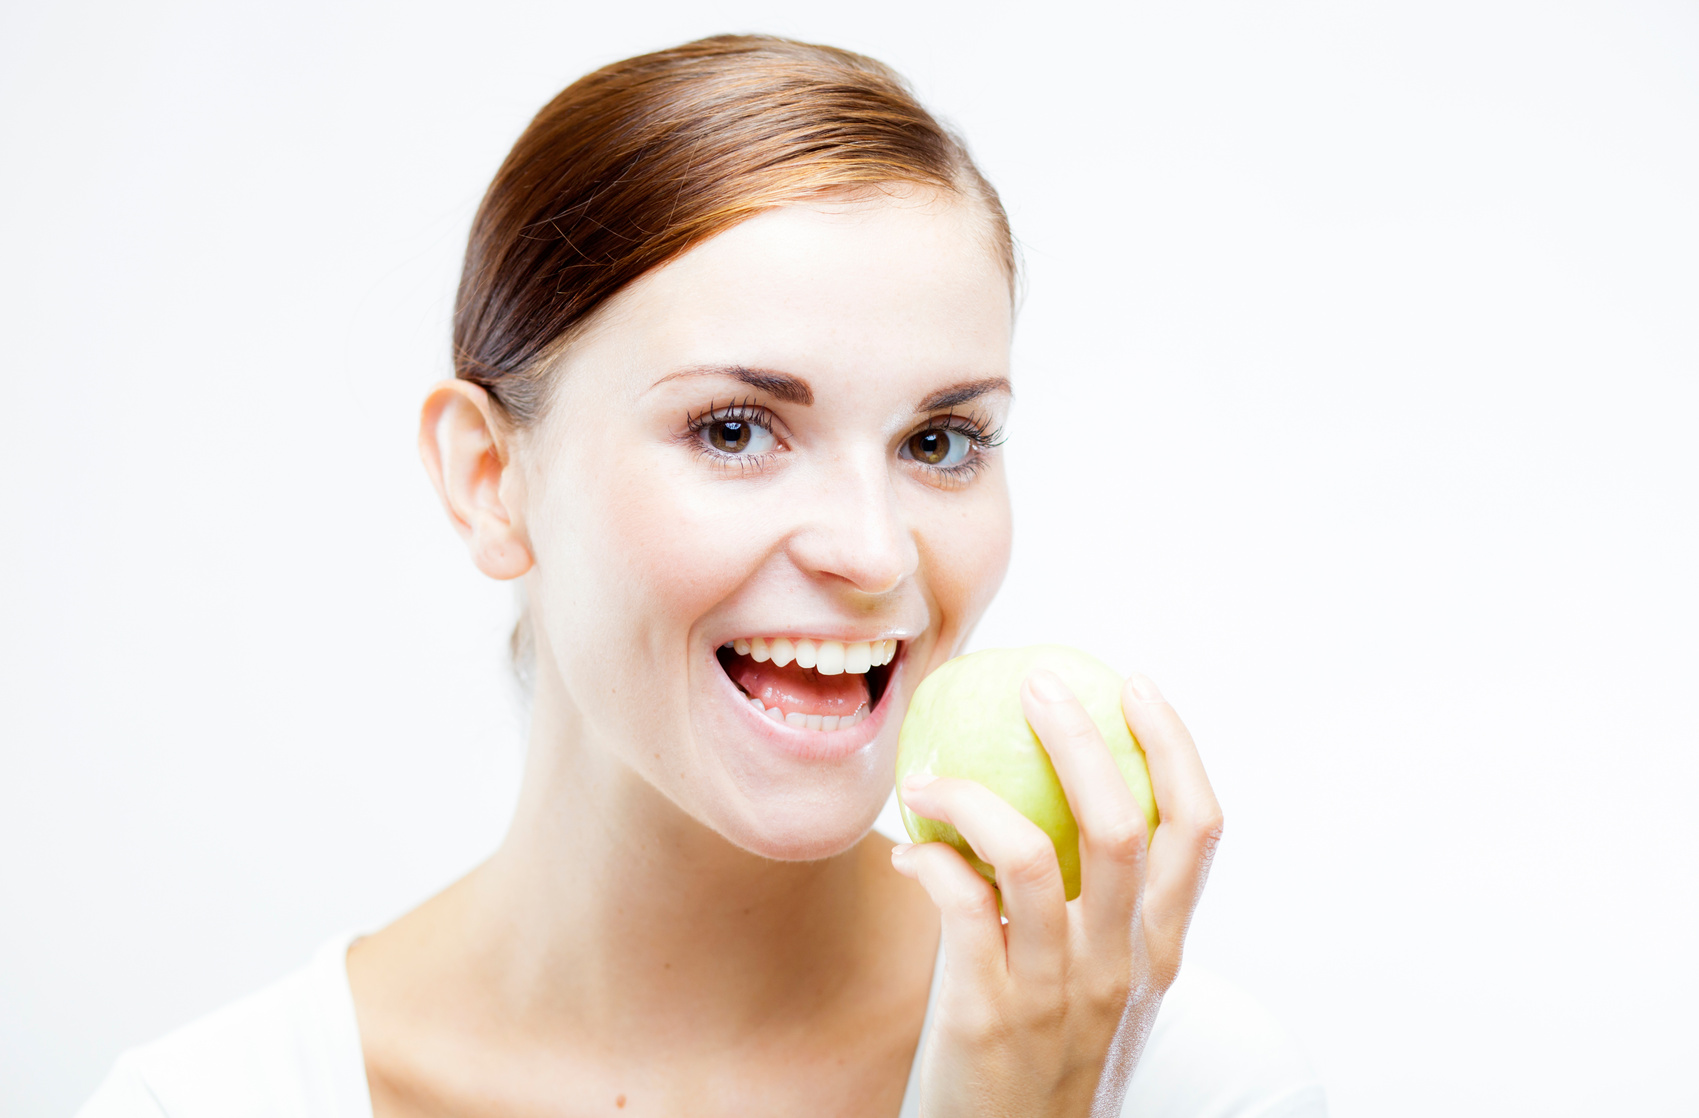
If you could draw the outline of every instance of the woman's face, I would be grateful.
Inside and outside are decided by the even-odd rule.
[[[582,739],[734,843],[773,859],[809,859],[840,853],[864,835],[891,790],[898,726],[917,681],[954,653],[999,586],[1010,551],[1010,515],[998,434],[1009,408],[1010,291],[980,210],[927,192],[852,202],[787,206],[742,223],[619,293],[563,358],[545,416],[519,442],[522,530],[536,563],[526,580],[538,646],[538,711],[553,705]]]

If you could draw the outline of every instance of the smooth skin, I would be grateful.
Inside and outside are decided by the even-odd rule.
[[[910,436],[950,421],[998,429],[1008,410],[1009,288],[979,210],[955,197],[887,190],[858,199],[784,207],[745,222],[621,291],[560,354],[545,415],[518,429],[477,385],[445,381],[426,399],[419,442],[427,470],[478,569],[497,579],[523,579],[537,650],[527,765],[512,827],[493,857],[444,892],[351,949],[348,964],[376,1118],[422,1115],[894,1115],[903,1093],[941,933],[950,964],[923,1072],[926,1115],[1079,1115],[1114,1111],[1178,954],[1221,818],[1184,728],[1144,681],[1129,685],[1128,722],[1147,750],[1162,817],[1149,854],[1101,769],[1114,763],[1071,698],[1027,705],[1081,820],[1084,889],[1065,905],[1053,854],[1031,841],[1036,829],[980,786],[947,780],[906,793],[917,808],[953,822],[998,869],[1010,924],[1000,924],[995,895],[948,846],[897,848],[868,829],[888,794],[900,714],[919,679],[957,651],[1002,581],[1011,528],[1001,454],[986,445],[971,472],[944,473],[904,453]],[[903,641],[884,722],[857,749],[809,757],[754,734],[713,654],[733,637],[786,632]],[[728,456],[706,447],[689,425],[735,404],[766,426],[761,455]],[[944,409],[927,404],[944,392],[971,397]]]

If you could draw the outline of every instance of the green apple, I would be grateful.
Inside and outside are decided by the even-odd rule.
[[[1129,788],[1145,814],[1149,834],[1155,831],[1158,816],[1143,751],[1127,727],[1120,701],[1123,679],[1104,663],[1085,653],[1062,645],[1037,645],[1022,648],[986,650],[951,659],[918,686],[900,731],[896,773],[900,808],[908,835],[917,843],[943,841],[956,848],[979,873],[995,884],[994,869],[975,854],[953,826],[915,815],[902,801],[901,781],[914,774],[972,779],[998,795],[1045,831],[1055,846],[1069,900],[1081,891],[1077,825],[1049,757],[1024,715],[1020,695],[1022,683],[1034,670],[1047,669],[1062,678],[1094,721]]]

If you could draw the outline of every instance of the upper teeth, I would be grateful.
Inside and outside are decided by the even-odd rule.
[[[739,655],[749,655],[757,662],[771,661],[782,668],[794,660],[799,667],[815,669],[821,675],[864,674],[872,667],[890,663],[896,655],[898,642],[894,639],[845,643],[839,641],[781,637],[777,638],[737,638],[730,645]]]

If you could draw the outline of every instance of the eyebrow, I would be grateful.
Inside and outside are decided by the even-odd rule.
[[[682,377],[707,376],[722,376],[740,381],[779,400],[804,406],[811,406],[814,401],[813,392],[806,381],[791,374],[773,370],[754,369],[738,365],[724,366],[704,366],[689,368],[672,373],[655,382],[651,389],[669,381]]]
[[[922,412],[930,412],[955,406],[995,392],[1013,393],[1010,382],[1001,376],[966,382],[934,392],[922,401],[916,410]]]
[[[810,407],[814,401],[813,391],[805,380],[792,374],[774,370],[751,368],[739,365],[691,367],[669,374],[654,383],[650,389],[680,377],[719,376],[740,381],[779,400]],[[933,392],[919,403],[916,412],[929,412],[953,407],[995,392],[1012,393],[1012,388],[1008,378],[993,377],[962,383]]]

